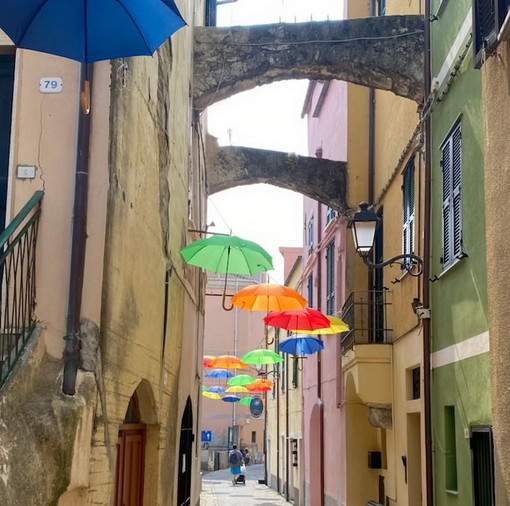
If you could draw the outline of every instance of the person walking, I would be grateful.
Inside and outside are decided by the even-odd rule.
[[[232,475],[232,484],[235,485],[238,477],[241,473],[241,466],[243,463],[243,456],[241,452],[237,449],[237,445],[233,445],[232,449],[229,453],[228,462],[229,460],[230,471]]]

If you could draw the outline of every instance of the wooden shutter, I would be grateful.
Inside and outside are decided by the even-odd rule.
[[[495,506],[494,452],[492,430],[488,425],[484,427],[472,427],[471,447],[473,463],[472,467],[473,479],[474,505],[478,506]]]
[[[452,189],[453,193],[452,198],[452,214],[453,244],[453,252],[454,258],[458,258],[462,252],[462,208],[461,193],[462,171],[461,142],[461,136],[460,125],[458,125],[454,131],[452,137]]]

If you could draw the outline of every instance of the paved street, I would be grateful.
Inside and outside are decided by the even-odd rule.
[[[264,468],[262,464],[248,466],[246,477],[246,485],[239,485],[233,486],[231,482],[231,477],[229,469],[202,473],[202,481],[201,506],[230,506],[228,505],[259,506],[289,505],[279,494],[265,485],[258,484],[258,480],[264,478]]]

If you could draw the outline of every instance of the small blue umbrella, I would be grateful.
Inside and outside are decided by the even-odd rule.
[[[177,30],[186,24],[172,0],[0,0],[0,12],[5,13],[0,18],[0,27],[19,48],[25,48],[70,58],[84,63],[123,57],[153,54],[155,50]]]
[[[226,369],[220,368],[216,368],[215,369],[211,369],[211,370],[206,372],[205,376],[207,377],[216,378],[229,378],[235,375],[234,374],[234,373]]]
[[[225,395],[222,399],[223,401],[228,402],[239,402],[241,398],[235,395]]]
[[[212,387],[208,387],[207,390],[208,392],[223,393],[225,392],[225,387],[219,386],[210,386]]]
[[[312,354],[324,348],[324,345],[322,341],[314,336],[302,334],[298,334],[282,340],[279,344],[279,350],[286,353],[290,353],[296,355],[303,355]]]

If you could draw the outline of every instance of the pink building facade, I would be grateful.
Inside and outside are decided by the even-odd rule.
[[[303,479],[305,492],[303,504],[318,506],[324,505],[333,506],[345,504],[346,496],[346,473],[345,416],[343,406],[343,391],[341,366],[342,358],[339,334],[321,336],[325,347],[323,351],[310,356],[304,361],[303,376],[303,429],[304,451]],[[327,206],[305,197],[304,202],[304,264],[302,280],[302,292],[310,306],[320,310],[325,314],[339,316],[345,299],[346,231],[347,220]],[[339,161],[347,160],[347,83],[336,81],[310,82],[302,114],[308,118],[308,145],[309,155]]]

